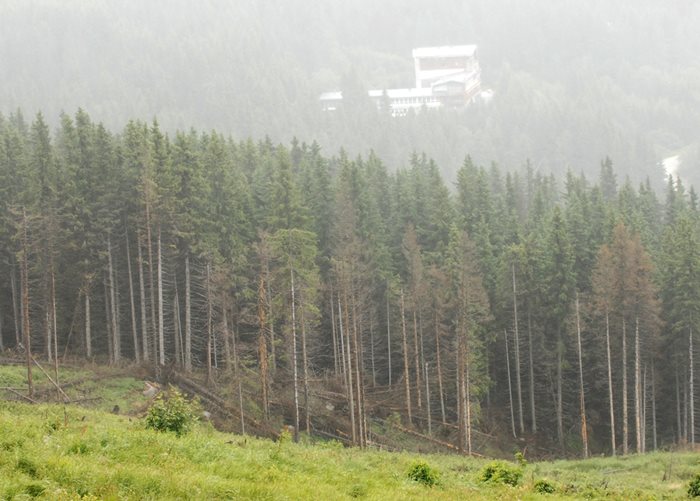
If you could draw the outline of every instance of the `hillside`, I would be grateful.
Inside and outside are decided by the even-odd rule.
[[[215,131],[165,134],[158,123],[131,122],[123,131],[111,132],[81,110],[73,117],[62,115],[60,131],[52,135],[41,113],[29,123],[19,112],[0,123],[0,350],[24,360],[26,350],[50,364],[57,359],[121,367],[133,365],[157,374],[194,374],[201,393],[213,390],[232,416],[243,399],[249,421],[268,437],[263,422],[338,437],[364,448],[390,418],[415,432],[464,449],[487,454],[511,450],[510,443],[530,443],[540,457],[568,457],[655,449],[695,442],[696,363],[693,350],[700,327],[700,205],[695,189],[671,177],[662,199],[649,183],[622,182],[611,161],[605,160],[595,181],[570,173],[560,180],[529,167],[524,175],[464,161],[453,192],[429,157],[413,155],[410,168],[391,172],[379,157],[324,156],[317,144],[231,141]]]
[[[220,433],[204,423],[184,437],[145,429],[142,420],[74,406],[32,405],[2,401],[0,405],[0,498],[9,500],[33,497],[44,499],[349,499],[578,499],[684,499],[688,480],[698,469],[697,455],[689,453],[657,453],[631,457],[534,463],[525,467],[523,479],[516,488],[479,482],[480,471],[488,461],[451,455],[422,455],[344,448],[336,442],[294,444],[285,439],[276,442],[244,436]],[[427,487],[407,478],[407,472],[419,459],[440,473],[440,481],[436,487]],[[533,482],[546,477],[557,488],[554,495],[534,493]]]

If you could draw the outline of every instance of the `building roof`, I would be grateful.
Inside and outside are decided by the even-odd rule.
[[[341,100],[343,99],[342,92],[340,91],[332,91],[328,92],[325,92],[321,94],[320,99],[322,101],[328,101]]]
[[[435,86],[442,85],[448,83],[455,82],[464,84],[469,82],[475,79],[477,72],[473,71],[469,72],[459,71],[448,75],[432,83],[433,88]]]
[[[432,93],[430,88],[400,88],[398,89],[383,89],[369,90],[367,95],[371,98],[381,98],[385,92],[390,99],[410,98],[427,97],[431,97]],[[340,91],[323,92],[319,99],[322,101],[339,101],[343,99],[342,92]]]
[[[385,91],[389,99],[411,98],[424,97],[431,97],[432,93],[430,88],[401,88],[397,89],[375,90],[370,90],[367,94],[371,97],[377,98],[382,97]]]
[[[429,47],[415,48],[412,53],[414,58],[448,57],[471,57],[475,54],[477,47],[476,45],[460,45],[458,46],[451,46]]]

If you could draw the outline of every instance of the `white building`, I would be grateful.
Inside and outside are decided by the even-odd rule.
[[[476,45],[432,47],[417,48],[413,50],[415,77],[415,88],[375,90],[368,91],[368,95],[380,110],[388,106],[392,116],[404,116],[412,109],[417,112],[426,109],[433,109],[443,107],[462,107],[473,101],[480,94],[480,67],[478,62]],[[326,111],[336,111],[342,104],[342,91],[323,93],[320,98],[322,109]]]

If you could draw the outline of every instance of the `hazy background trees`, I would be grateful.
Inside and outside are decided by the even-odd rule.
[[[446,178],[453,182],[466,152],[482,165],[494,160],[506,170],[520,169],[527,158],[540,172],[584,171],[590,179],[597,175],[596,163],[607,154],[614,159],[621,183],[628,174],[637,183],[648,176],[655,187],[664,181],[659,161],[680,152],[683,176],[695,183],[698,163],[698,106],[700,82],[700,33],[700,5],[687,0],[662,3],[651,0],[573,2],[485,0],[445,1],[428,7],[416,0],[378,2],[325,0],[207,2],[101,2],[44,0],[28,2],[12,0],[0,4],[0,72],[3,76],[0,109],[7,114],[19,107],[31,113],[42,109],[53,128],[61,110],[86,109],[93,118],[116,130],[133,117],[157,117],[169,132],[194,126],[203,130],[214,128],[237,137],[265,137],[288,143],[294,136],[332,152],[343,146],[351,156],[374,149],[391,168],[406,165],[412,151],[425,152],[436,160]],[[493,103],[460,112],[440,112],[391,120],[363,102],[336,114],[321,113],[317,98],[322,91],[412,86],[411,49],[416,46],[478,43],[485,87],[495,90]]]

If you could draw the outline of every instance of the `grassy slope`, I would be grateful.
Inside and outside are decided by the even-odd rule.
[[[528,465],[521,486],[516,488],[479,485],[478,471],[486,461],[434,454],[422,458],[441,472],[441,484],[433,488],[424,487],[406,478],[407,471],[418,455],[344,449],[335,444],[297,445],[219,433],[204,424],[183,439],[145,429],[140,420],[77,407],[0,402],[0,499],[21,499],[36,495],[49,499],[77,499],[82,495],[105,499],[345,499],[529,499],[582,498],[635,499],[684,498],[688,478],[700,468],[697,455],[660,453],[619,459],[603,458],[584,461],[561,461]],[[556,496],[537,496],[532,489],[533,480],[544,477],[554,480],[560,489]],[[670,462],[672,467],[670,480],[661,481]]]
[[[70,398],[81,401],[81,405],[98,410],[111,411],[118,405],[121,414],[133,414],[145,410],[148,404],[148,400],[142,393],[144,386],[143,380],[126,374],[124,370],[114,369],[102,366],[68,367],[61,366],[59,374],[60,383]],[[22,366],[10,365],[0,365],[0,387],[8,387],[21,388],[21,393],[26,393],[26,370]],[[42,372],[34,366],[33,377],[36,392],[45,397],[54,398],[56,391],[54,387]],[[53,367],[44,367],[53,378]],[[0,398],[12,394],[0,392]]]

